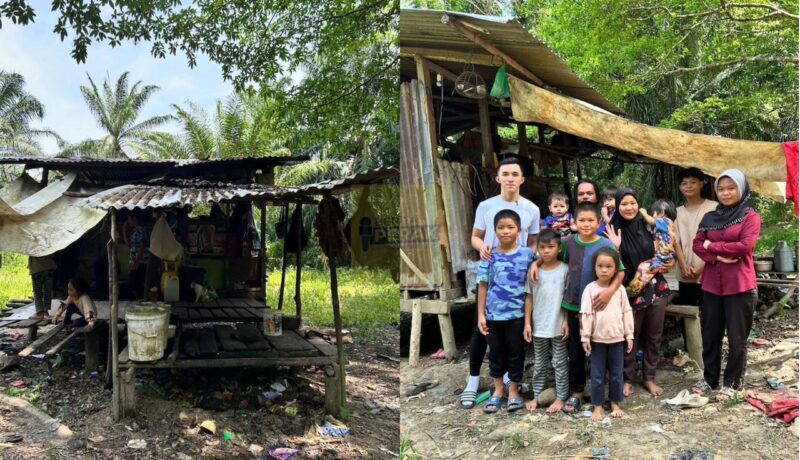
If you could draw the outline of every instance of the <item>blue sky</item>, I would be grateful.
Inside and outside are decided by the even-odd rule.
[[[25,78],[27,91],[38,98],[45,106],[45,119],[33,126],[52,129],[68,141],[73,142],[89,138],[99,138],[104,134],[86,107],[79,86],[88,84],[87,72],[99,86],[108,74],[113,82],[126,70],[130,72],[129,81],[156,85],[161,88],[144,107],[141,118],[171,113],[171,104],[181,105],[190,99],[211,113],[217,99],[224,98],[232,92],[232,84],[223,80],[220,65],[209,61],[204,55],[198,55],[197,67],[189,69],[185,56],[180,54],[162,59],[152,58],[149,44],[134,45],[130,42],[113,49],[105,43],[93,43],[88,50],[87,63],[77,64],[70,55],[72,43],[69,36],[63,43],[52,31],[57,18],[47,7],[36,9],[36,23],[22,27],[5,20],[0,31],[0,69],[21,74]],[[53,154],[58,150],[55,141],[41,141],[46,153]],[[177,125],[173,124],[161,129],[172,132],[177,132]]]

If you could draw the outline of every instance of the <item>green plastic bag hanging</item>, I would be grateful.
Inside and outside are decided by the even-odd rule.
[[[492,89],[490,94],[492,98],[499,99],[510,99],[511,97],[510,88],[507,76],[505,63],[499,69],[495,77]]]

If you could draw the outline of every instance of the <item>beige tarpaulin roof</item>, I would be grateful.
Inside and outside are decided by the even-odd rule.
[[[67,197],[63,195],[75,179],[74,173],[40,190],[37,183],[24,173],[22,176],[0,190],[0,251],[18,253],[37,257],[51,254],[68,246],[96,225],[106,215],[104,211],[88,208],[79,208],[73,205],[82,198]]]
[[[653,127],[627,120],[570,98],[558,95],[509,75],[513,116],[517,121],[543,123],[563,132],[568,133],[625,151],[634,153],[659,161],[683,167],[698,167],[711,176],[717,176],[726,169],[737,168],[745,174],[753,190],[761,194],[780,201],[784,201],[786,170],[784,153],[780,143],[739,140],[707,135],[693,134],[677,130]]]

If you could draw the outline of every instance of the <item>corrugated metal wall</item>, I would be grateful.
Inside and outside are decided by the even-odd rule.
[[[469,258],[469,254],[472,249],[470,243],[472,227],[474,222],[473,197],[470,188],[470,167],[461,163],[451,162],[437,158],[437,163],[446,218],[449,242],[449,251],[452,273],[455,274],[466,269],[466,265]]]
[[[401,262],[400,283],[402,288],[436,290],[442,285],[442,252],[439,247],[439,229],[437,223],[437,214],[434,165],[434,145],[430,136],[428,110],[425,100],[425,89],[422,83],[415,80],[401,85],[400,119],[401,129],[400,157],[401,223]]]

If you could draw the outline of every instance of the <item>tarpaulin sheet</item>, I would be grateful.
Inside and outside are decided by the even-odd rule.
[[[48,255],[66,247],[78,239],[97,224],[106,215],[105,211],[88,208],[79,208],[73,205],[82,198],[67,197],[62,194],[74,180],[74,175],[67,176],[64,182],[60,181],[55,182],[50,186],[36,192],[35,182],[25,174],[0,191],[0,198],[3,202],[0,206],[0,251],[18,253],[36,257]]]
[[[76,177],[75,173],[71,173],[58,180],[54,181],[44,188],[40,189],[39,185],[28,174],[23,174],[5,187],[0,192],[0,215],[13,216],[24,216],[31,215],[59,198],[69,189]]]
[[[753,190],[780,202],[784,201],[786,171],[784,155],[781,143],[730,139],[724,137],[694,134],[678,130],[653,127],[627,120],[571,98],[562,96],[535,86],[517,78],[508,76],[512,94],[512,112],[516,121],[543,123],[560,131],[568,133],[628,152],[634,153],[658,161],[682,167],[698,167],[707,174],[715,177],[728,168],[738,168],[745,174]]]

